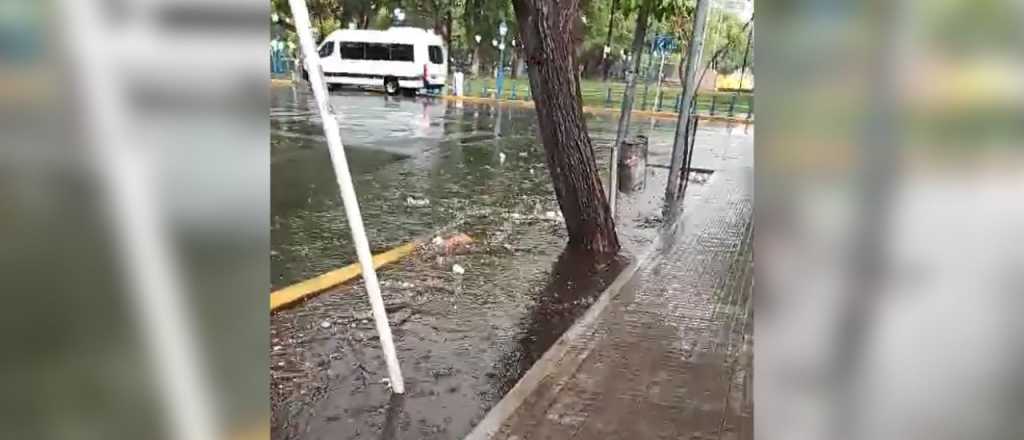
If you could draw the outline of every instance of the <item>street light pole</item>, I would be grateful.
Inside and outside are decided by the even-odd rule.
[[[479,75],[479,59],[480,55],[479,46],[481,42],[482,38],[478,33],[474,37],[476,44],[474,52],[473,59],[472,74],[475,80]]]
[[[501,39],[499,45],[499,53],[498,70],[496,80],[496,84],[497,92],[496,99],[500,99],[503,91],[504,71],[503,65],[505,44],[504,40],[508,30],[505,20],[503,19],[499,26],[498,31]]]
[[[690,121],[693,108],[692,104],[697,86],[696,82],[696,73],[703,47],[703,39],[708,11],[708,0],[697,0],[692,36],[688,49],[684,82],[683,98],[680,107],[671,159],[669,179],[667,184],[665,202],[670,214],[674,213],[676,208],[682,181],[681,179],[688,179],[688,175],[684,175],[683,165],[689,160],[686,156],[690,137],[694,135],[691,131]]]

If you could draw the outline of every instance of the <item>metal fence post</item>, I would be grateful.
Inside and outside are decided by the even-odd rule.
[[[748,107],[747,118],[749,121],[752,117],[753,110],[754,106],[754,97],[751,93],[751,95],[748,99]]]
[[[608,84],[606,92],[605,107],[608,108],[611,106],[612,96],[612,92],[610,84]]]
[[[728,116],[733,118],[734,114],[734,110],[737,96],[737,94],[733,94],[732,97],[729,108],[728,112]]]
[[[710,115],[713,116],[716,114],[717,94],[712,94],[712,100],[710,110]]]

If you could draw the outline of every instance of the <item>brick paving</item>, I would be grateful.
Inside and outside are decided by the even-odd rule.
[[[672,242],[642,267],[587,331],[571,342],[563,359],[504,421],[492,438],[507,440],[574,439],[753,439],[752,368],[752,173],[751,166],[736,166],[718,171],[685,216]]]

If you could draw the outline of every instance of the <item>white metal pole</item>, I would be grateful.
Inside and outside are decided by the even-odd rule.
[[[663,49],[661,51],[661,59],[659,67],[658,76],[658,82],[656,96],[654,105],[656,109],[660,109],[660,104],[662,96],[663,71],[666,57],[667,50]]]
[[[191,440],[213,440],[221,433],[220,416],[217,409],[216,396],[208,382],[199,339],[187,302],[187,292],[167,229],[153,183],[153,165],[139,147],[131,142],[126,120],[125,98],[108,51],[102,50],[114,36],[104,24],[101,5],[94,1],[65,0],[57,10],[64,12],[65,34],[85,102],[91,104],[83,116],[87,123],[86,138],[91,149],[89,153],[100,173],[105,200],[112,213],[119,256],[124,267],[135,313],[136,323],[140,328],[168,419],[171,438]]]
[[[377,329],[389,372],[391,388],[397,394],[404,394],[404,384],[394,345],[386,312],[362,220],[341,138],[337,120],[329,108],[328,95],[320,66],[318,52],[313,39],[308,11],[305,0],[289,0],[310,82],[318,107],[332,162],[339,186],[347,218],[357,253]]]

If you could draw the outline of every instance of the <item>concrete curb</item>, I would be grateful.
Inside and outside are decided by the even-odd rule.
[[[485,416],[463,440],[487,440],[497,433],[506,420],[513,415],[531,394],[555,372],[563,369],[576,370],[589,353],[592,346],[578,352],[570,354],[571,345],[577,339],[593,332],[599,319],[603,316],[607,307],[624,289],[634,278],[639,271],[655,261],[663,247],[670,242],[686,216],[685,213],[674,220],[671,225],[662,232],[646,252],[625,268],[590,307],[534,364],[513,387]],[[563,384],[548,384],[557,390]]]

